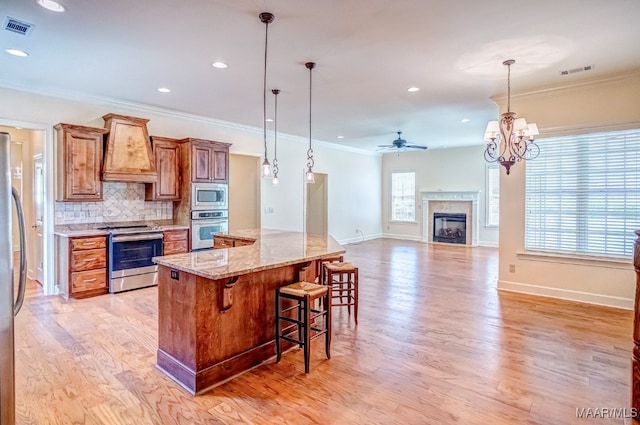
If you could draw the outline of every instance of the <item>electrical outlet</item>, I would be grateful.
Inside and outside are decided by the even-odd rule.
[[[514,264],[509,264],[509,272],[511,273],[515,273],[516,271],[516,265]]]

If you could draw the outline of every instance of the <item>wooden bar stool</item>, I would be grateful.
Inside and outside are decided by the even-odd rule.
[[[358,268],[349,262],[327,262],[323,264],[322,282],[325,285],[332,288],[332,294],[330,297],[332,306],[347,306],[348,313],[351,314],[351,306],[354,306],[354,317],[356,325],[358,322],[357,316],[358,312]]]
[[[324,281],[323,276],[324,269],[323,265],[328,262],[343,262],[344,260],[343,255],[338,255],[340,256],[325,257],[318,260],[317,261],[316,265],[317,263],[316,275],[318,276],[317,281],[317,283],[323,284]]]
[[[299,345],[304,351],[305,373],[309,373],[310,351],[311,341],[325,334],[325,348],[327,359],[330,359],[331,327],[331,308],[321,306],[330,306],[331,292],[331,287],[303,281],[281,287],[276,289],[276,364],[280,361],[282,352],[281,347],[281,340],[285,340]],[[283,299],[296,301],[295,303],[283,308],[282,303]],[[324,302],[320,303],[320,307],[316,310],[313,306],[315,300],[324,298]],[[288,322],[287,326],[281,328],[281,322]],[[318,327],[317,322],[322,322],[322,327]],[[297,332],[297,339],[292,336]],[[324,320],[316,320],[320,318]]]

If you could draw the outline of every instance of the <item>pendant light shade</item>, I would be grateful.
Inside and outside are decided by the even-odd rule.
[[[274,15],[268,12],[262,12],[259,16],[261,22],[265,24],[265,37],[264,60],[263,95],[263,133],[264,155],[261,174],[263,178],[271,178],[271,167],[268,158],[267,146],[266,113],[266,100],[267,66],[268,40],[268,25],[273,22],[275,17]]]
[[[305,174],[305,179],[307,183],[311,184],[315,183],[315,177],[313,171],[314,161],[313,157],[312,142],[312,71],[315,67],[317,63],[311,62],[306,62],[305,66],[309,71],[309,147],[307,153],[307,170]]]
[[[275,187],[279,182],[279,178],[278,176],[279,170],[277,156],[277,124],[278,102],[278,95],[280,91],[279,89],[273,89],[272,92],[274,95],[274,150],[273,169],[272,167],[273,172],[273,176],[272,183]]]

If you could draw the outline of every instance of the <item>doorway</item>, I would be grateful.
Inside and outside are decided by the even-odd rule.
[[[305,229],[306,233],[326,236],[328,233],[327,203],[328,191],[328,174],[314,173],[315,179],[315,183],[310,184],[306,184]]]
[[[22,166],[21,173],[21,199],[25,216],[26,247],[27,261],[27,275],[29,279],[36,280],[42,284],[44,295],[51,295],[56,293],[53,256],[54,248],[54,212],[53,135],[53,131],[50,125],[7,120],[0,118],[0,131],[9,133],[12,141],[21,142]]]

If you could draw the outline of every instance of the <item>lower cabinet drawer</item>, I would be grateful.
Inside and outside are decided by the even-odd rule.
[[[182,253],[188,253],[188,240],[179,240],[177,241],[171,241],[169,242],[165,241],[163,247],[163,255],[168,255]]]
[[[106,288],[107,286],[106,275],[107,277],[106,268],[101,269],[71,273],[71,280],[72,292]]]
[[[176,230],[165,230],[164,233],[164,241],[167,242],[171,242],[181,240],[187,240],[188,238],[188,230],[186,229],[178,229]]]
[[[70,268],[72,272],[82,271],[96,269],[106,269],[106,249],[91,249],[93,250],[73,251],[71,254],[71,260]]]

